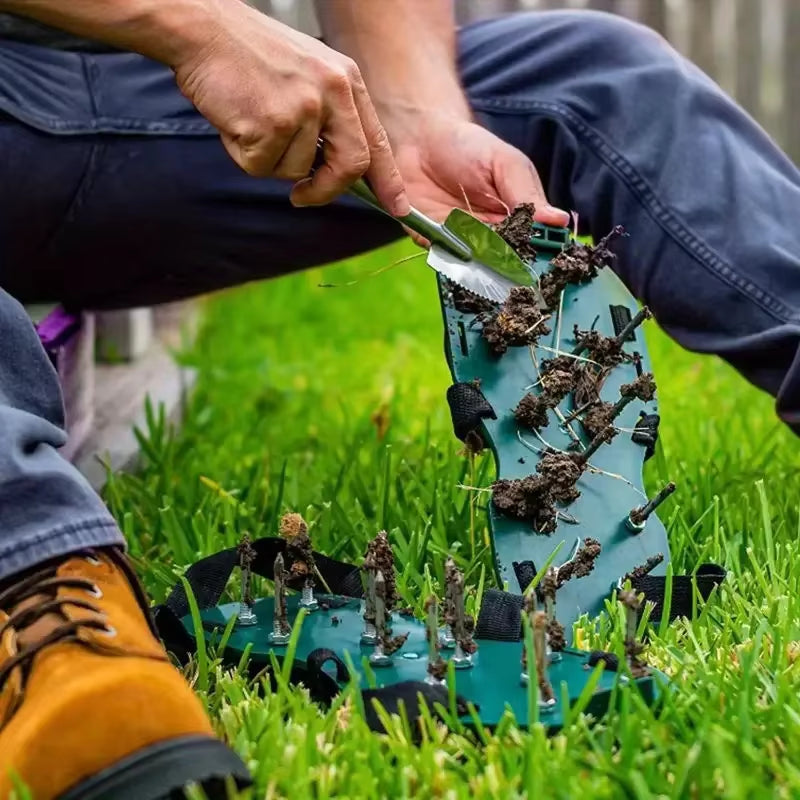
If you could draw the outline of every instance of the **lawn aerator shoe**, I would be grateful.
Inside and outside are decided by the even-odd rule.
[[[167,798],[190,782],[205,785],[210,797],[223,797],[224,782],[232,780],[242,787],[250,781],[242,761],[215,736],[202,705],[155,637],[144,595],[125,557],[116,550],[107,549],[66,558],[42,567],[0,590],[0,797],[8,798],[17,781],[37,800],[153,800]]]
[[[455,381],[447,393],[454,430],[470,457],[489,447],[494,455],[498,477],[491,487],[471,487],[485,496],[498,585],[512,588],[485,590],[476,620],[468,616],[463,575],[452,557],[445,565],[444,597],[417,598],[425,609],[424,621],[401,611],[395,587],[394,560],[386,532],[373,539],[359,568],[313,553],[306,523],[294,513],[283,518],[279,537],[248,541],[196,563],[186,576],[199,604],[201,630],[196,630],[182,585],[177,586],[155,617],[169,648],[185,656],[194,651],[196,635],[223,647],[225,660],[237,664],[247,651],[256,669],[293,654],[292,674],[323,701],[333,696],[356,669],[362,680],[372,672],[385,700],[438,690],[451,669],[460,698],[472,702],[483,725],[495,726],[510,709],[520,726],[532,723],[531,710],[549,730],[557,730],[577,698],[596,716],[607,710],[621,684],[636,685],[648,701],[657,698],[665,677],[648,665],[636,635],[646,600],[653,604],[651,619],[692,615],[698,599],[707,600],[726,573],[714,564],[702,564],[690,575],[666,575],[669,553],[666,531],[655,511],[676,489],[671,481],[649,499],[642,483],[642,463],[654,452],[658,431],[658,407],[641,324],[649,317],[610,270],[613,243],[626,235],[618,227],[594,247],[571,240],[570,232],[533,223],[533,207],[523,204],[495,229],[531,270],[530,285],[514,286],[504,304],[490,302],[439,276],[447,358]],[[582,614],[599,615],[616,595],[626,622],[624,653],[587,652],[573,646],[573,625]],[[219,605],[229,577],[238,565],[242,575],[241,601]],[[274,597],[252,598],[252,572],[274,581]],[[308,612],[298,627],[299,609]]]

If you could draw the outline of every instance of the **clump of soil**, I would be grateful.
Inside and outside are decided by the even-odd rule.
[[[532,243],[533,218],[535,211],[535,206],[531,203],[521,203],[504,220],[494,226],[494,230],[507,242],[523,261],[534,261],[537,254]]]
[[[574,558],[559,568],[557,576],[559,587],[569,580],[584,577],[591,573],[600,554],[601,550],[601,545],[599,541],[590,537],[586,537],[582,542]]]
[[[541,457],[536,467],[536,471],[548,481],[551,495],[554,500],[565,504],[572,502],[580,496],[580,492],[574,487],[583,470],[570,455],[556,451],[547,451]]]
[[[493,312],[497,311],[497,304],[488,299],[475,294],[471,292],[459,285],[451,282],[450,284],[452,292],[453,306],[461,313],[481,314]]]
[[[577,347],[583,348],[581,354],[604,367],[613,367],[621,363],[626,357],[622,349],[624,343],[615,337],[607,337],[594,330],[582,331],[575,324],[574,329],[574,336]]]
[[[511,289],[508,299],[493,316],[483,324],[482,334],[489,346],[490,351],[497,356],[506,352],[509,346],[522,346],[536,343],[539,336],[549,334],[550,330],[544,321],[542,312],[538,305],[535,290],[531,287],[518,286]]]
[[[385,654],[390,655],[400,649],[406,641],[410,633],[407,632],[398,636],[392,637],[387,632],[382,639],[383,649]]]
[[[515,409],[514,414],[515,418],[519,425],[530,430],[536,430],[548,426],[548,417],[547,412],[550,407],[548,400],[542,395],[537,395],[530,393],[525,395]]]
[[[644,373],[628,384],[623,384],[620,389],[620,395],[623,397],[634,397],[644,401],[650,401],[655,397],[656,385],[652,373]]]
[[[368,546],[368,552],[372,553],[376,569],[382,573],[385,583],[385,604],[387,612],[392,611],[399,599],[396,586],[395,561],[393,552],[386,531],[380,531]]]
[[[633,583],[650,573],[654,568],[663,562],[664,556],[661,552],[648,558],[645,563],[636,567],[625,575],[623,578],[623,583],[629,580]]]
[[[538,395],[530,393],[523,397],[514,412],[517,422],[522,426],[535,431],[548,425],[547,411],[556,406],[571,391],[573,384],[573,375],[567,370],[551,369],[542,376],[540,383],[541,389]]]
[[[600,402],[585,412],[581,419],[581,425],[588,435],[592,439],[612,423],[614,416],[615,404],[608,402]],[[615,436],[617,431],[613,431]]]
[[[557,619],[553,618],[549,620],[547,630],[548,640],[551,650],[560,652],[564,650],[566,646],[565,632],[563,626]]]
[[[578,361],[573,369],[575,383],[573,393],[574,402],[576,407],[581,407],[592,403],[599,402],[599,394],[605,380],[610,372],[610,368],[604,368],[597,370],[590,364]]]
[[[315,570],[315,562],[307,524],[301,515],[297,513],[287,513],[280,519],[279,528],[279,533],[287,542],[286,552],[291,564],[289,572],[291,577],[304,577],[309,584],[313,581],[313,574]]]
[[[554,371],[561,372],[572,372],[576,366],[580,364],[576,359],[566,355],[559,356],[542,360],[539,366],[539,371],[541,376],[545,376]]]
[[[541,291],[548,308],[554,309],[558,304],[559,297],[568,284],[577,284],[586,283],[596,276],[600,269],[609,265],[616,257],[610,250],[608,246],[612,240],[625,234],[624,230],[621,226],[617,226],[595,246],[575,242],[566,248],[553,258],[549,270],[542,276],[540,284]]]
[[[492,501],[496,509],[510,517],[529,522],[537,533],[549,534],[555,531],[557,514],[548,479],[539,473],[520,479],[500,479],[492,485]]]

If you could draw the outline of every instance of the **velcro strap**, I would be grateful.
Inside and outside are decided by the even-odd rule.
[[[522,639],[521,615],[523,604],[522,596],[495,589],[487,589],[483,595],[475,632],[475,638],[502,641],[517,641]],[[672,577],[672,592],[669,613],[669,622],[681,617],[691,618],[694,612],[695,599],[694,586],[700,599],[704,602],[708,600],[712,593],[723,581],[727,573],[725,569],[715,564],[708,563],[699,566],[694,575],[680,575]],[[663,615],[666,592],[666,577],[646,575],[630,583],[637,593],[643,593],[645,601],[653,604],[650,620],[659,621]]]
[[[462,441],[466,441],[467,437],[476,432],[484,419],[496,419],[496,413],[476,384],[471,382],[460,382],[452,385],[447,391],[446,397],[450,409],[453,428],[456,437]]]
[[[218,604],[230,577],[239,560],[238,549],[233,547],[204,558],[189,567],[185,574],[200,609],[208,609]],[[356,598],[364,597],[359,568],[330,558],[314,551],[314,560],[324,583],[323,588],[333,594]],[[286,554],[286,542],[282,537],[256,539],[252,544],[256,554],[251,566],[254,573],[269,579],[273,578],[275,557],[280,553]],[[173,589],[164,604],[180,619],[189,613],[189,605],[183,585],[180,581]],[[301,577],[287,581],[292,588],[300,588]]]

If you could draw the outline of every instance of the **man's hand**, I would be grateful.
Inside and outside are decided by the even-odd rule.
[[[499,222],[519,203],[532,202],[536,209],[535,219],[546,224],[566,226],[570,215],[549,205],[539,177],[532,163],[522,152],[501,140],[489,131],[464,118],[427,116],[413,125],[403,125],[397,131],[387,122],[393,141],[395,153],[411,202],[423,212],[440,221],[444,220],[453,207],[461,207],[487,222]]]
[[[0,11],[8,11],[148,56],[173,68],[182,91],[220,133],[227,151],[244,170],[255,176],[284,178],[298,182],[291,195],[297,205],[324,204],[334,199],[363,174],[386,209],[401,217],[410,210],[398,168],[355,61],[235,0],[13,0],[0,0]],[[325,139],[325,164],[307,179],[316,155],[317,139]]]
[[[525,155],[475,123],[458,74],[454,0],[381,0],[381,14],[374,13],[375,0],[317,0],[317,9],[327,42],[358,61],[390,140],[411,200],[421,210],[442,221],[453,207],[471,208],[474,214],[488,222],[496,222],[521,202],[532,202],[536,207],[536,220],[552,225],[568,225],[569,214],[549,207],[535,167]]]
[[[219,130],[227,151],[244,170],[253,175],[277,177],[297,181],[290,198],[295,205],[315,205],[330,202],[363,174],[386,209],[400,217],[410,209],[388,141],[355,62],[321,43],[239,3],[226,3],[213,35],[206,44],[174,67],[179,87],[205,117]],[[326,163],[309,178],[319,137],[325,140]]]

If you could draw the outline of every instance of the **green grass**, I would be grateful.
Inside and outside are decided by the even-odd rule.
[[[537,728],[523,733],[510,723],[480,743],[463,731],[448,735],[429,722],[422,746],[414,746],[399,720],[385,737],[365,729],[354,692],[346,692],[328,713],[308,703],[303,690],[281,685],[275,693],[220,668],[214,657],[187,670],[216,723],[253,769],[257,788],[247,797],[492,797],[797,797],[800,793],[800,666],[791,643],[800,639],[800,566],[793,563],[799,528],[796,441],[776,420],[771,401],[718,361],[684,353],[651,325],[648,332],[663,417],[660,449],[645,471],[650,489],[674,479],[680,489],[664,510],[676,571],[687,571],[703,560],[722,563],[731,571],[718,600],[695,620],[669,626],[652,640],[649,657],[672,676],[677,687],[658,720],[630,694],[620,712],[594,725],[581,716],[552,739]],[[437,582],[445,551],[455,551],[473,589],[488,563],[485,526],[459,482],[487,484],[492,466],[484,459],[471,472],[451,431],[444,393],[450,379],[444,358],[442,326],[433,276],[418,260],[347,288],[320,289],[320,281],[342,282],[367,273],[408,253],[401,244],[354,262],[228,293],[208,302],[201,337],[182,358],[200,371],[182,431],[169,432],[156,412],[141,439],[147,462],[139,475],[115,477],[105,496],[127,535],[140,572],[155,601],[161,600],[189,562],[234,543],[244,530],[255,537],[275,534],[278,514],[299,509],[312,525],[316,549],[345,560],[359,557],[367,539],[383,527],[389,530],[404,568],[399,585],[409,601],[418,601],[428,562]],[[620,641],[619,619],[587,624],[582,633],[588,646],[603,646]]]

